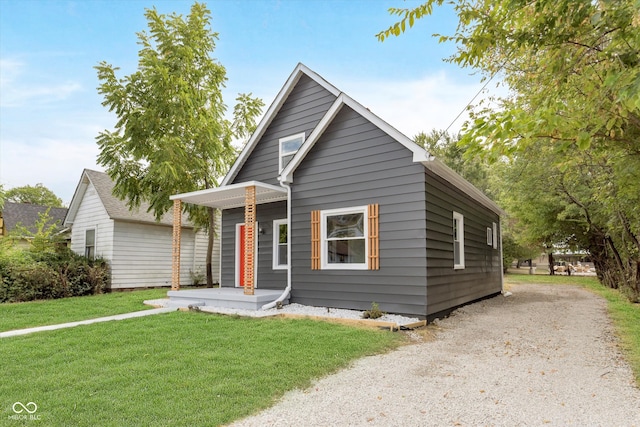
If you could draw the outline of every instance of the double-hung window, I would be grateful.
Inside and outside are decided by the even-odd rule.
[[[95,258],[95,229],[86,229],[85,232],[85,257],[92,260]]]
[[[281,172],[288,164],[295,155],[305,140],[305,133],[298,134],[283,138],[279,139],[279,171]]]
[[[493,234],[492,239],[493,249],[497,249],[498,247],[498,237],[497,232],[498,234],[497,225],[494,221],[492,224],[492,230]]]
[[[321,220],[322,252],[322,269],[367,269],[368,235],[367,206],[353,208],[328,210],[322,211]]]
[[[453,214],[453,241],[454,263],[454,269],[465,269],[464,244],[464,219],[463,215],[459,213],[454,211]]]
[[[369,204],[371,205],[327,210],[317,210],[311,211],[311,270],[327,269],[342,270],[380,270],[379,214],[379,204]]]
[[[288,244],[287,219],[279,219],[273,221],[273,269],[286,269],[288,265]]]

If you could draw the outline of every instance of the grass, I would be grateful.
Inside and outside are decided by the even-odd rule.
[[[626,358],[634,372],[636,382],[640,387],[640,304],[631,303],[626,297],[616,290],[602,286],[595,277],[571,276],[530,275],[524,274],[506,274],[505,279],[505,285],[524,283],[564,284],[581,286],[601,296],[606,299],[609,313],[614,325]]]
[[[3,362],[3,379],[0,383],[0,419],[12,415],[13,402],[36,402],[41,426],[121,426],[126,425],[149,426],[217,425],[229,423],[270,406],[288,390],[309,386],[312,380],[347,366],[353,359],[395,348],[403,342],[403,335],[308,320],[240,318],[193,312],[174,312],[149,317],[96,324],[0,340],[0,358]],[[14,421],[11,425],[34,425],[34,420]]]
[[[45,300],[21,303],[6,303],[0,304],[0,332],[17,329],[78,321],[87,319],[138,311],[153,308],[143,304],[143,300],[164,298],[168,289],[153,289],[151,290],[141,290],[129,292],[113,292],[108,294],[50,300]]]

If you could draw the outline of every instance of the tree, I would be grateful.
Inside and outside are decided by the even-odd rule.
[[[414,137],[414,141],[448,166],[490,197],[493,197],[493,191],[490,185],[490,167],[487,161],[479,157],[469,158],[465,158],[465,149],[458,144],[461,134],[453,135],[446,132],[434,129],[428,134],[420,133]]]
[[[507,179],[503,179],[504,163],[491,165],[484,159],[478,156],[471,158],[465,157],[465,150],[459,143],[460,135],[451,135],[446,132],[433,129],[429,134],[421,133],[414,137],[414,141],[440,160],[490,197],[495,199],[509,193],[511,189],[505,186],[505,182],[511,182]],[[538,256],[542,250],[542,243],[536,240],[516,239],[516,231],[518,222],[510,217],[502,221],[502,241],[503,267],[505,272],[515,258],[520,261]]]
[[[549,196],[549,204],[518,199],[524,212],[542,204],[552,210],[556,202],[557,215],[541,215],[538,230],[545,227],[561,232],[556,223],[565,224],[572,221],[578,226],[562,238],[573,239],[595,257],[600,280],[607,286],[623,288],[634,300],[640,297],[640,127],[640,3],[633,0],[537,0],[478,0],[473,2],[454,3],[460,24],[453,35],[441,35],[439,40],[456,42],[460,50],[448,60],[463,66],[480,70],[487,80],[497,76],[509,89],[509,95],[494,99],[496,107],[479,106],[473,111],[462,140],[467,156],[484,155],[494,160],[507,157],[522,165],[526,162],[537,165],[555,179],[543,179]],[[416,20],[428,15],[444,0],[430,0],[415,9],[392,9],[391,13],[402,19],[379,35],[380,39],[401,33]]]
[[[115,183],[114,195],[126,200],[131,208],[139,207],[141,200],[148,201],[153,212],[158,219],[172,207],[169,195],[216,187],[237,154],[231,142],[235,138],[246,138],[256,127],[255,121],[263,105],[262,101],[247,94],[238,95],[233,121],[225,118],[226,106],[223,101],[222,92],[226,79],[226,68],[211,57],[218,35],[210,29],[210,12],[205,5],[195,2],[186,18],[174,13],[167,16],[160,14],[153,8],[145,11],[149,32],[137,33],[141,47],[137,72],[120,79],[116,77],[117,68],[103,61],[96,67],[100,84],[97,91],[104,96],[103,104],[116,114],[118,119],[114,131],[102,131],[96,139],[100,149],[98,160]],[[215,227],[215,211],[187,204],[184,209],[195,224],[209,231],[209,241],[207,257],[207,284],[212,286],[211,259]]]
[[[58,197],[50,190],[41,183],[39,183],[34,186],[28,185],[20,187],[16,187],[8,190],[4,193],[4,200],[6,201],[18,203],[26,203],[51,207],[62,207],[63,205],[62,200]]]
[[[64,238],[59,234],[61,223],[55,220],[49,215],[50,207],[44,212],[38,214],[39,218],[34,225],[35,231],[30,230],[22,224],[18,223],[9,235],[13,240],[28,239],[30,244],[30,250],[37,253],[50,252],[54,252],[59,248],[64,245]]]

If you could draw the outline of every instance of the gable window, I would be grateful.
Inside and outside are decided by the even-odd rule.
[[[288,253],[288,245],[287,220],[285,219],[273,220],[273,269],[286,269],[288,265],[288,261],[287,257]]]
[[[85,257],[92,260],[95,258],[95,229],[87,229],[85,232]]]
[[[305,133],[298,134],[279,139],[279,171],[281,172],[288,164],[295,155],[305,140]]]
[[[454,269],[465,269],[464,250],[464,219],[463,215],[459,213],[454,211],[453,214],[453,238],[454,260]]]

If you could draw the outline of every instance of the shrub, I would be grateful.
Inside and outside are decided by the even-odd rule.
[[[72,252],[66,247],[60,248],[55,251],[34,251],[2,247],[0,251],[0,302],[17,302],[41,299],[50,299],[101,293],[108,289],[110,285],[110,271],[108,263],[103,259],[89,260]]]
[[[206,282],[206,275],[202,269],[201,267],[199,268],[194,271],[190,269],[189,272],[190,279],[191,281],[191,285],[196,286]]]
[[[372,302],[371,307],[371,309],[363,312],[362,317],[362,318],[367,319],[376,319],[382,317],[385,313],[380,310],[379,306],[376,302]]]

